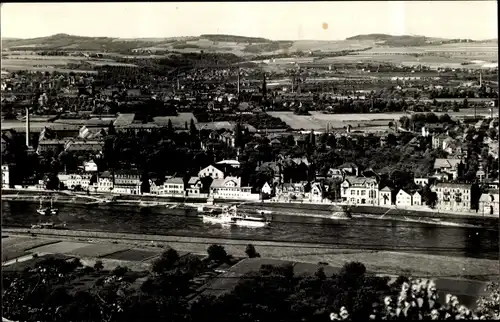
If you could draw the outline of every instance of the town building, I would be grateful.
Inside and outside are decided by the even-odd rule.
[[[208,177],[208,176],[214,179],[224,179],[225,175],[224,176],[224,172],[212,165],[210,165],[205,168],[199,171],[198,176],[199,178]]]
[[[267,195],[271,195],[272,191],[273,191],[270,184],[267,182],[266,181],[261,189],[261,193]]]
[[[285,183],[281,184],[276,187],[276,194],[278,198],[293,199],[298,199],[305,198],[309,183],[305,182],[299,182],[295,183],[289,182],[291,183]]]
[[[346,163],[342,165],[338,168],[343,172],[345,176],[353,176],[357,177],[359,174],[359,169],[356,164],[350,163]]]
[[[169,177],[164,183],[163,188],[162,195],[176,197],[184,197],[186,194],[185,190],[184,181],[182,177]]]
[[[83,167],[85,172],[97,172],[98,170],[97,164],[92,160],[83,163]]]
[[[90,185],[91,179],[93,175],[92,173],[72,173],[70,174],[69,174],[66,182],[65,185],[68,189],[73,190],[81,190],[85,191],[89,189]]]
[[[437,201],[436,208],[441,211],[465,212],[470,211],[471,207],[471,184],[445,183],[437,183],[432,189],[437,195]]]
[[[202,197],[202,191],[203,185],[199,177],[191,177],[188,182],[186,188],[186,196],[189,197]]]
[[[417,186],[418,185],[422,187],[426,187],[424,186],[429,185],[429,178],[414,178],[414,182]]]
[[[415,191],[412,196],[412,205],[415,206],[425,206],[425,201],[424,203],[423,197],[420,191]]]
[[[389,206],[393,204],[394,204],[394,200],[395,198],[394,193],[394,189],[391,188],[387,186],[382,189],[379,190],[379,197],[378,204],[382,206]]]
[[[341,197],[343,201],[348,202],[354,204],[365,204],[378,205],[379,200],[378,195],[378,184],[375,178],[371,178],[359,177],[347,176],[341,185]]]
[[[2,188],[10,188],[11,182],[10,177],[11,177],[10,173],[10,169],[8,165],[3,165],[1,166],[2,174]]]
[[[317,182],[315,182],[311,184],[311,188],[309,194],[309,201],[314,202],[323,202],[324,198],[324,189],[321,183]]]
[[[120,194],[132,194],[134,195],[141,194],[141,177],[138,171],[132,170],[119,170],[113,173],[113,192]]]
[[[399,207],[405,208],[410,207],[413,205],[413,200],[412,193],[410,192],[405,191],[404,189],[400,189],[396,196],[396,206]]]
[[[245,200],[258,199],[260,195],[256,194],[255,197],[251,192],[251,187],[241,187],[241,178],[228,176],[227,178],[214,179],[210,187],[210,195],[215,199],[222,199]]]
[[[94,185],[94,189],[98,192],[112,192],[114,188],[114,184],[113,175],[112,173],[108,171],[103,171],[105,172],[100,173],[98,177],[97,181]]]
[[[497,215],[497,217],[500,213],[499,204],[500,201],[499,190],[490,190],[483,193],[482,194],[479,201],[479,212],[483,214],[493,215]]]
[[[452,176],[453,180],[457,179],[460,175],[461,176],[464,169],[464,164],[462,160],[460,159],[442,159],[436,158],[434,164],[434,170],[436,170],[436,173],[444,173],[449,175]]]

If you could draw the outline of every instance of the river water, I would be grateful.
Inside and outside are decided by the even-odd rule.
[[[270,227],[260,229],[237,227],[226,228],[221,226],[205,224],[193,212],[180,209],[150,209],[146,211],[137,207],[119,206],[93,206],[70,204],[57,204],[59,215],[50,217],[42,217],[35,212],[39,204],[21,201],[2,201],[2,226],[7,227],[27,227],[40,222],[51,221],[55,223],[65,222],[70,229],[133,233],[203,237],[214,237],[241,240],[249,240],[295,242],[317,244],[327,244],[333,248],[344,248],[398,251],[403,252],[419,252],[438,255],[492,259],[499,259],[499,226],[488,228],[467,228],[400,221],[368,219],[338,220],[317,218],[295,217],[283,215],[274,215]]]

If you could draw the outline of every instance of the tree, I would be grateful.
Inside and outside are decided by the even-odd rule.
[[[120,266],[118,266],[112,271],[112,275],[119,277],[121,277],[125,275],[129,270],[129,268]]]
[[[154,262],[152,266],[152,271],[157,274],[163,274],[172,269],[176,266],[175,265],[179,259],[179,255],[175,249],[169,248],[169,249],[162,253],[162,255],[156,260]]]
[[[174,131],[173,125],[172,124],[171,119],[168,119],[167,130],[169,134],[172,134]]]
[[[258,254],[255,248],[252,244],[247,244],[245,252],[249,258],[253,258],[260,257],[260,256],[259,252]]]
[[[223,246],[215,244],[212,245],[207,248],[208,257],[209,259],[220,263],[224,262],[227,260],[228,256]]]
[[[100,271],[104,268],[103,262],[101,260],[97,260],[94,265],[94,269],[99,272]]]
[[[196,127],[195,123],[193,119],[191,119],[190,124],[190,134],[192,138],[197,137],[198,133],[198,131]]]

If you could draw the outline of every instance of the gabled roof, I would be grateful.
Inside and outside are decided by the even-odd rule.
[[[450,183],[448,183],[450,182],[440,182],[442,183],[437,183],[435,186],[435,188],[451,188],[467,189],[471,189],[471,184]]]
[[[241,185],[241,178],[239,177],[235,177],[229,176],[224,179],[214,179],[212,182],[211,187],[222,187],[226,186],[227,183],[232,181],[235,182],[237,187],[240,187]]]
[[[372,178],[361,177],[347,176],[345,176],[347,177],[343,180],[348,182],[352,185],[361,185],[373,183],[373,184],[377,184],[377,183],[376,179]]]
[[[359,167],[353,163],[347,162],[349,163],[345,163],[338,167],[339,168],[343,169],[344,168],[352,168],[356,169]]]
[[[447,168],[454,168],[463,161],[460,159],[436,159],[434,165],[434,169]]]
[[[191,176],[188,182],[189,185],[193,185],[197,183],[200,179],[199,177],[195,176],[192,177]]]
[[[184,184],[183,178],[179,177],[172,177],[170,178],[169,178],[163,183],[168,184]]]

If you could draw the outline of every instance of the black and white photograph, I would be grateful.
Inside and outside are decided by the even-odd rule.
[[[119,2],[1,3],[1,190],[2,322],[300,322],[384,320],[500,320],[498,1],[267,1],[261,2]]]

